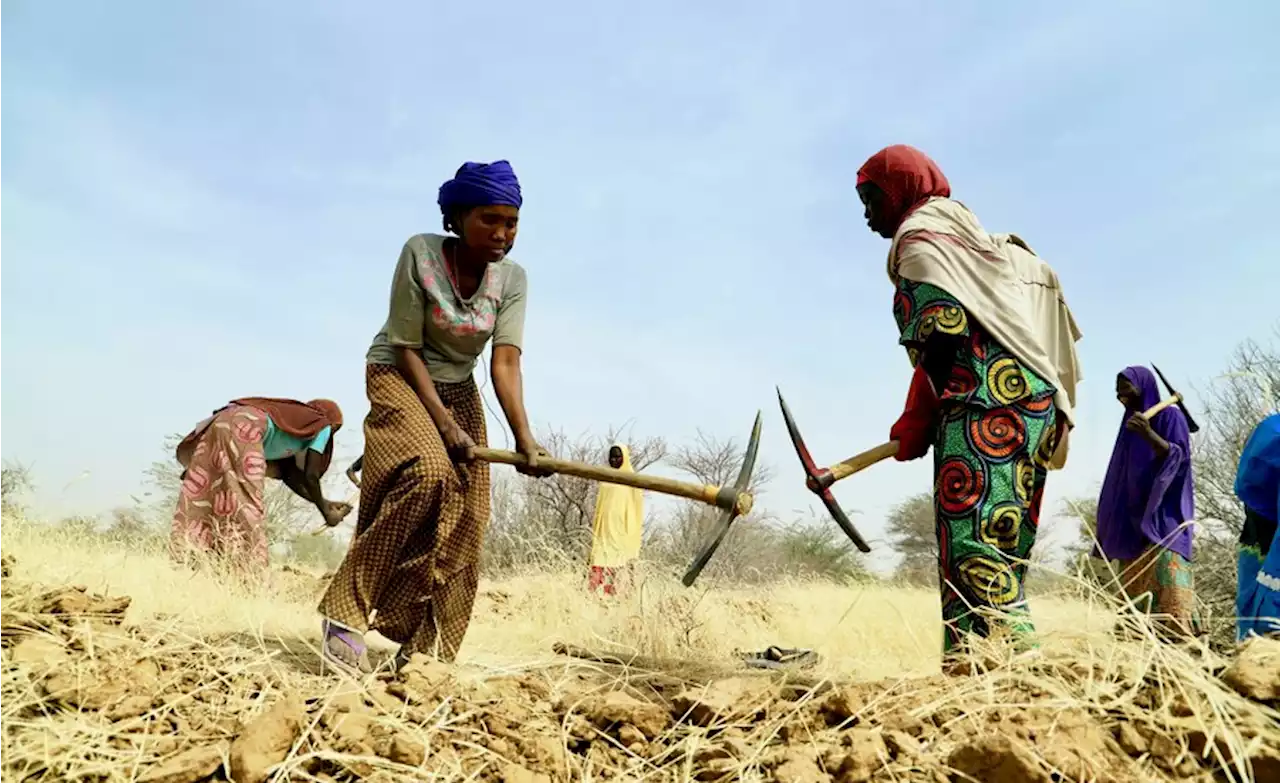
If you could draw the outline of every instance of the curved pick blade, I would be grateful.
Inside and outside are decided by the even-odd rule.
[[[806,481],[806,486],[820,498],[828,511],[845,534],[862,553],[871,552],[870,548],[834,497],[830,488],[816,489]],[[821,472],[814,462],[801,435],[787,404],[779,388],[778,398],[789,435],[808,477],[816,482],[819,478]]]
[[[828,511],[846,535],[861,552],[869,553],[871,548],[859,533],[847,515],[835,499],[829,488],[822,491],[819,495]]]
[[[809,478],[817,479],[819,471],[809,452],[797,425],[779,388],[776,387],[778,398],[788,433],[799,458],[806,473]]]
[[[682,578],[682,584],[686,587],[691,586],[706,566],[726,536],[736,516],[736,511],[723,511],[723,516],[716,526],[712,540],[695,559]]]
[[[1199,425],[1192,417],[1184,402],[1181,398],[1177,404],[1187,422],[1189,432],[1193,434],[1198,433],[1199,429]],[[1167,391],[1169,395],[1179,394],[1170,384],[1167,379],[1157,366],[1153,362],[1152,367]]]
[[[743,463],[734,486],[740,492],[745,492],[749,487],[757,458],[762,428],[762,412],[758,410],[751,436],[744,454]]]
[[[1176,393],[1169,383],[1167,379],[1157,366],[1153,362],[1152,367],[1161,382],[1164,386],[1168,394],[1172,395]]]
[[[682,578],[682,584],[688,588],[697,579],[724,540],[733,522],[737,516],[737,510],[733,509],[724,512],[713,530],[712,538],[695,559]],[[740,493],[748,490],[757,458],[762,426],[762,412],[758,411],[750,439],[744,453],[743,462],[734,487]]]

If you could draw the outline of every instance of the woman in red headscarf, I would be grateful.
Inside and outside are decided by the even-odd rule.
[[[1065,465],[1066,440],[1079,372],[1073,343],[1081,336],[1061,294],[1055,273],[1017,236],[988,234],[964,205],[951,199],[950,184],[935,163],[918,149],[897,144],[875,153],[858,172],[857,189],[871,230],[891,241],[887,272],[895,287],[893,311],[902,344],[914,369],[904,412],[889,434],[899,444],[898,461],[914,460],[934,451],[934,496],[944,628],[943,650],[950,669],[968,634],[987,637],[998,625],[1028,647],[1033,631],[1023,585],[1028,557],[1035,540],[1047,471]]]
[[[351,510],[350,504],[325,500],[320,482],[332,459],[334,434],[342,427],[342,412],[335,402],[319,398],[306,403],[280,398],[250,397],[233,400],[196,426],[179,444],[175,455],[185,470],[171,529],[170,554],[176,561],[195,565],[211,557],[223,561],[251,581],[263,576],[269,561],[264,502],[264,478],[279,478],[300,497],[315,505],[329,526],[337,525]]]

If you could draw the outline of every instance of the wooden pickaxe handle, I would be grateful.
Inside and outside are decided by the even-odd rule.
[[[900,447],[898,441],[889,441],[829,467],[826,472],[830,478],[826,480],[820,480],[820,484],[828,486],[863,470],[886,459],[896,456]],[[1158,403],[1142,413],[1145,418],[1150,419],[1163,410],[1182,401],[1182,395],[1178,393]]]
[[[1183,396],[1179,393],[1175,393],[1174,395],[1159,402],[1140,414],[1145,418],[1149,420],[1165,409],[1176,404],[1183,401]]]
[[[537,467],[555,473],[601,482],[618,484],[686,498],[716,506],[726,510],[736,510],[739,515],[746,515],[752,509],[753,499],[750,493],[737,491],[733,486],[724,487],[689,483],[663,477],[619,470],[609,467],[547,457],[540,457],[537,462]],[[525,455],[516,452],[475,446],[471,451],[473,458],[488,462],[517,466],[527,464]]]
[[[899,449],[899,441],[889,441],[829,467],[833,481],[839,481],[865,469],[886,459],[896,456]]]
[[[889,441],[822,470],[816,476],[810,476],[805,482],[811,491],[820,493],[835,483],[897,454],[899,449],[899,441]]]

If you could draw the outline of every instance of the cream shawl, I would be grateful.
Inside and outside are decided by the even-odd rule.
[[[936,196],[910,214],[896,231],[888,256],[888,275],[895,285],[902,279],[935,285],[949,292],[1006,349],[1013,353],[1023,364],[1057,389],[1055,404],[1068,422],[1048,467],[1054,471],[1065,466],[1069,431],[1073,427],[1077,384],[1083,379],[1075,347],[1082,335],[1068,306],[1055,271],[1014,234],[987,234],[971,211],[958,201]]]

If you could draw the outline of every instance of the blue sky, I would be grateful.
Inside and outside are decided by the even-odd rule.
[[[1086,2],[1072,4],[658,3],[76,3],[3,3],[3,457],[35,464],[38,508],[50,515],[99,510],[127,501],[166,433],[184,431],[224,400],[247,394],[336,398],[354,424],[364,416],[363,353],[384,318],[389,281],[402,242],[414,232],[440,230],[435,191],[463,160],[511,159],[527,198],[514,258],[528,269],[531,289],[525,360],[527,406],[535,422],[576,433],[631,421],[636,432],[682,441],[697,429],[744,438],[757,408],[766,413],[762,455],[780,474],[761,502],[784,516],[810,505],[777,410],[773,387],[781,383],[819,461],[832,462],[883,441],[905,395],[908,365],[896,341],[883,241],[866,231],[853,185],[857,166],[882,145],[906,141],[929,151],[988,230],[1019,232],[1057,269],[1083,332],[1080,418],[1069,468],[1050,477],[1047,503],[1092,490],[1101,478],[1120,414],[1111,389],[1117,369],[1154,360],[1179,383],[1207,382],[1239,340],[1267,334],[1276,316],[1274,235],[1263,231],[1280,191],[1280,63],[1268,38],[1280,22],[1280,8],[1266,3]],[[873,539],[892,503],[929,485],[928,460],[881,466],[836,488]],[[361,427],[349,425],[338,438],[341,453],[358,453]]]

